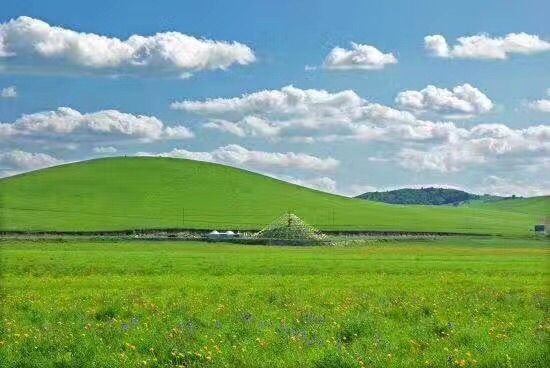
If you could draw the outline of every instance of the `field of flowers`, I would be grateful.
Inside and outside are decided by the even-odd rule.
[[[0,242],[1,282],[0,366],[5,367],[546,367],[550,359],[550,299],[548,294],[550,249],[546,243],[532,240],[467,238],[430,241],[391,242],[349,247],[277,247],[195,243],[156,242]]]

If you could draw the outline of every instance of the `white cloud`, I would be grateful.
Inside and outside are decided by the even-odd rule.
[[[445,58],[482,59],[488,60],[492,59],[501,60],[507,59],[512,54],[525,54],[525,55],[543,52],[550,50],[550,42],[541,39],[536,35],[531,35],[524,33],[510,33],[503,37],[492,38],[485,34],[457,38],[458,43],[451,47],[447,43],[446,39],[441,35],[429,35],[424,38],[425,47],[433,56]]]
[[[249,136],[256,137],[275,137],[279,135],[280,131],[280,127],[276,126],[265,120],[254,116],[248,116],[237,122],[232,122],[225,120],[213,120],[203,125],[206,128],[212,129],[242,137]]]
[[[3,98],[16,98],[18,94],[15,86],[9,86],[0,90],[0,97]]]
[[[170,104],[173,109],[186,111],[209,117],[222,116],[226,119],[237,120],[247,116],[262,116],[273,120],[286,121],[291,120],[298,121],[307,119],[328,120],[336,120],[346,122],[352,122],[367,118],[378,121],[389,120],[411,123],[417,119],[409,112],[397,110],[380,104],[370,103],[351,90],[345,90],[332,93],[325,90],[309,89],[301,89],[290,85],[277,90],[265,90],[243,95],[239,97],[207,99],[203,101],[186,100]],[[315,125],[312,123],[302,122],[303,125]]]
[[[13,125],[14,124],[4,123],[0,123],[0,138],[6,138],[12,136],[16,134],[16,130]]]
[[[521,170],[522,170],[526,173],[533,174],[550,173],[550,155],[545,155],[547,156],[534,157],[529,160],[521,160],[517,166]]]
[[[332,179],[328,177],[317,177],[319,178],[314,178],[298,180],[295,180],[294,183],[300,185],[310,188],[315,189],[326,192],[333,193],[337,193],[337,182]]]
[[[302,186],[330,193],[354,197],[367,192],[384,191],[388,191],[405,188],[421,189],[422,188],[443,188],[460,190],[472,193],[497,195],[502,196],[509,196],[514,195],[526,197],[546,195],[550,195],[550,188],[548,182],[531,183],[519,180],[512,180],[503,178],[493,175],[486,177],[478,184],[466,188],[459,185],[444,183],[434,183],[393,185],[382,187],[377,187],[366,184],[361,184],[341,185],[331,178],[327,177],[319,177],[302,179],[283,175],[266,175],[288,182]]]
[[[366,159],[370,162],[377,162],[384,163],[389,161],[391,160],[385,157],[371,156],[370,156]]]
[[[181,125],[177,125],[179,126],[165,126],[161,135],[161,139],[189,139],[194,138],[194,133],[186,127]]]
[[[360,194],[367,192],[375,191],[380,189],[370,185],[360,184],[342,185],[331,178],[326,176],[309,178],[298,178],[286,175],[275,175],[266,173],[266,175],[294,184],[313,189],[329,193],[350,197],[354,197]]]
[[[430,112],[440,114],[448,118],[470,118],[490,111],[494,107],[492,102],[483,92],[467,83],[462,85],[456,86],[451,90],[430,85],[420,91],[412,90],[403,91],[398,94],[395,100],[396,104],[401,108],[412,111],[418,114]]]
[[[448,134],[449,130],[456,128],[452,123],[435,123],[419,120],[411,112],[397,110],[386,106],[370,103],[350,90],[331,93],[325,90],[307,89],[303,90],[290,85],[278,90],[266,90],[231,98],[219,98],[202,101],[184,101],[172,103],[172,108],[195,113],[211,118],[223,116],[223,120],[217,120],[207,122],[205,126],[239,136],[260,136],[272,138],[276,136],[291,136],[295,141],[302,139],[310,142],[316,139],[311,133],[328,135],[321,140],[356,139],[365,140],[386,138],[392,134],[396,134],[414,139],[427,139]]]
[[[398,161],[401,166],[416,171],[425,171],[454,172],[459,171],[470,165],[482,164],[499,156],[532,153],[539,153],[543,155],[550,153],[550,126],[541,125],[515,130],[501,124],[482,124],[473,127],[463,136],[453,141],[438,145],[427,150],[419,150],[411,148],[403,148],[398,155]]]
[[[202,101],[187,100],[173,103],[172,108],[202,115],[210,119],[204,126],[239,136],[286,137],[295,142],[333,141],[350,139],[363,141],[376,140],[430,140],[434,139],[454,141],[469,134],[469,129],[457,127],[453,122],[421,120],[410,112],[367,101],[350,89],[333,93],[324,90],[300,89],[290,85],[278,90],[266,90],[231,98],[219,98]],[[432,110],[457,117],[464,117],[489,111],[494,104],[478,89],[466,84],[449,90],[430,86],[420,91],[406,91],[398,96],[397,103],[413,110]],[[420,95],[415,99],[413,95]]]
[[[10,151],[0,152],[0,176],[14,175],[23,171],[33,170],[52,166],[61,164],[63,161],[44,153],[34,153],[18,150],[14,150]]]
[[[23,16],[0,24],[0,58],[18,65],[27,65],[47,69],[55,68],[62,69],[69,67],[78,70],[115,75],[134,74],[160,74],[180,76],[187,76],[193,72],[204,70],[226,69],[234,64],[246,65],[255,61],[254,52],[247,46],[240,43],[200,39],[177,32],[164,32],[150,36],[132,35],[126,40],[90,33],[84,33],[50,25],[40,20]]]
[[[433,56],[442,57],[449,57],[449,48],[445,38],[441,35],[429,35],[424,38],[424,43],[425,47]]]
[[[271,175],[275,178],[302,186],[330,193],[353,197],[369,192],[382,191],[387,191],[405,188],[421,189],[422,188],[442,188],[460,190],[472,193],[497,195],[506,197],[514,195],[519,196],[526,197],[550,195],[550,187],[548,182],[533,183],[520,180],[512,180],[491,175],[483,179],[480,183],[468,188],[459,185],[451,184],[407,184],[395,186],[377,187],[371,185],[357,184],[353,184],[346,186],[342,186],[332,179],[328,177],[320,177],[316,178],[300,179],[288,176],[283,176]]]
[[[345,193],[349,196],[351,197],[355,197],[361,194],[368,192],[378,191],[380,189],[373,186],[365,184],[351,184]]]
[[[295,137],[290,137],[289,140],[291,142],[296,143],[311,144],[316,142],[315,138],[307,136],[297,136]]]
[[[538,99],[540,100],[532,101],[527,103],[527,106],[531,109],[542,112],[550,112],[550,99]]]
[[[549,186],[534,184],[519,180],[520,181],[511,180],[492,175],[483,180],[482,184],[478,189],[479,193],[489,194],[503,196],[510,196],[514,195],[526,197],[548,195],[550,195],[550,188]]]
[[[0,124],[0,136],[39,137],[48,137],[58,139],[61,135],[75,140],[125,138],[131,138],[149,141],[168,139],[188,139],[193,137],[193,133],[184,126],[167,126],[161,121],[155,117],[151,116],[129,114],[114,110],[106,110],[90,113],[83,113],[67,107],[61,107],[56,110],[24,115],[10,124]]]
[[[550,99],[540,99],[538,100],[528,102],[524,104],[530,109],[542,112],[550,112]],[[549,97],[550,97],[550,87],[546,92]]]
[[[109,146],[102,146],[98,147],[94,147],[93,151],[94,153],[103,154],[113,154],[117,152],[118,151],[115,147]]]
[[[351,45],[351,49],[346,49],[339,47],[334,47],[325,59],[323,67],[330,70],[378,70],[382,69],[388,64],[396,64],[398,61],[396,57],[391,53],[383,53],[375,47],[368,45],[353,43],[352,41]]]
[[[438,146],[427,151],[423,151],[415,149],[407,148],[402,149],[399,153],[399,162],[402,167],[416,171],[431,171],[450,172],[459,171],[469,164],[477,164],[485,162],[485,157],[479,153],[466,149],[458,150],[454,147]]]
[[[338,193],[338,186],[335,180],[331,178],[327,177],[320,177],[308,178],[304,179],[291,176],[284,175],[280,175],[266,174],[267,175],[283,181],[287,182],[312,189],[319,190],[325,192],[336,194]]]
[[[221,98],[202,101],[185,101],[174,103],[172,107],[202,115],[210,119],[205,126],[241,137],[252,136],[283,140],[296,143],[353,141],[368,142],[383,142],[395,148],[396,155],[385,159],[399,162],[402,166],[416,171],[429,170],[444,172],[456,172],[469,166],[485,163],[500,157],[527,155],[531,160],[547,151],[549,143],[548,132],[550,127],[543,125],[520,129],[512,129],[502,124],[481,124],[468,127],[459,127],[454,122],[424,120],[416,117],[413,113],[367,101],[350,90],[332,93],[324,90],[303,90],[289,85],[279,90],[262,91],[233,98]],[[397,103],[417,108],[445,114],[464,117],[489,111],[493,104],[486,96],[470,85],[462,85],[446,91],[429,85],[424,91],[411,91],[422,95],[416,102],[402,94]],[[258,123],[256,128],[251,122]]]
[[[222,116],[226,119],[238,120],[250,115],[255,115],[273,118],[285,118],[310,117],[314,116],[323,117],[333,117],[345,115],[351,115],[360,113],[359,109],[364,104],[364,100],[351,90],[347,90],[335,93],[331,93],[324,90],[308,89],[304,90],[290,85],[277,90],[264,90],[231,98],[218,98],[199,101],[186,100],[170,104],[173,109],[186,111],[207,116]]]
[[[312,171],[327,171],[335,169],[339,165],[339,161],[331,157],[322,158],[302,153],[286,152],[286,153],[255,151],[247,149],[238,145],[233,144],[217,148],[210,152],[204,152],[190,151],[182,149],[175,149],[169,152],[155,154],[153,153],[141,152],[137,155],[151,156],[183,158],[195,160],[220,163],[232,165],[240,167],[265,169],[276,168],[289,168]]]

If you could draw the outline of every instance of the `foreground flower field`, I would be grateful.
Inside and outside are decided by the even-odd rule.
[[[8,367],[525,367],[545,367],[550,358],[550,300],[548,295],[550,248],[540,240],[458,238],[433,241],[386,242],[353,247],[267,247],[196,243],[142,242],[0,242],[2,301],[2,321],[0,329],[0,365]]]

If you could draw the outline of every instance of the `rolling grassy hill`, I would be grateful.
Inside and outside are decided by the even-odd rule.
[[[167,228],[222,229],[258,229],[288,210],[322,229],[396,231],[453,232],[527,235],[535,221],[532,215],[479,208],[422,206],[399,206],[337,196],[301,187],[246,171],[221,165],[180,159],[135,157],[101,159],[54,167],[0,180],[0,230],[53,231],[88,231]]]
[[[538,196],[540,197],[522,198],[509,198],[491,202],[473,202],[467,206],[474,208],[493,210],[508,211],[516,213],[524,213],[537,217],[539,222],[543,221],[543,218],[550,219],[550,196]]]

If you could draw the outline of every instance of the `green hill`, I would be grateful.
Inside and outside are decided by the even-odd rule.
[[[357,198],[392,204],[399,204],[436,205],[442,205],[459,204],[467,201],[479,199],[481,196],[454,189],[428,187],[430,188],[404,188],[395,190],[380,192],[368,192],[355,197]]]
[[[538,196],[540,197],[522,198],[506,198],[498,201],[490,202],[473,202],[467,205],[468,207],[489,210],[509,211],[509,212],[529,214],[538,218],[538,222],[542,222],[546,217],[546,222],[550,217],[550,196]]]
[[[135,157],[101,159],[54,167],[0,180],[0,230],[54,231],[88,231],[169,228],[222,229],[259,229],[287,211],[291,211],[309,223],[321,229],[482,233],[503,234],[528,234],[534,220],[527,214],[463,207],[409,206],[397,206],[337,196],[301,187],[246,171],[221,165],[180,159]]]

